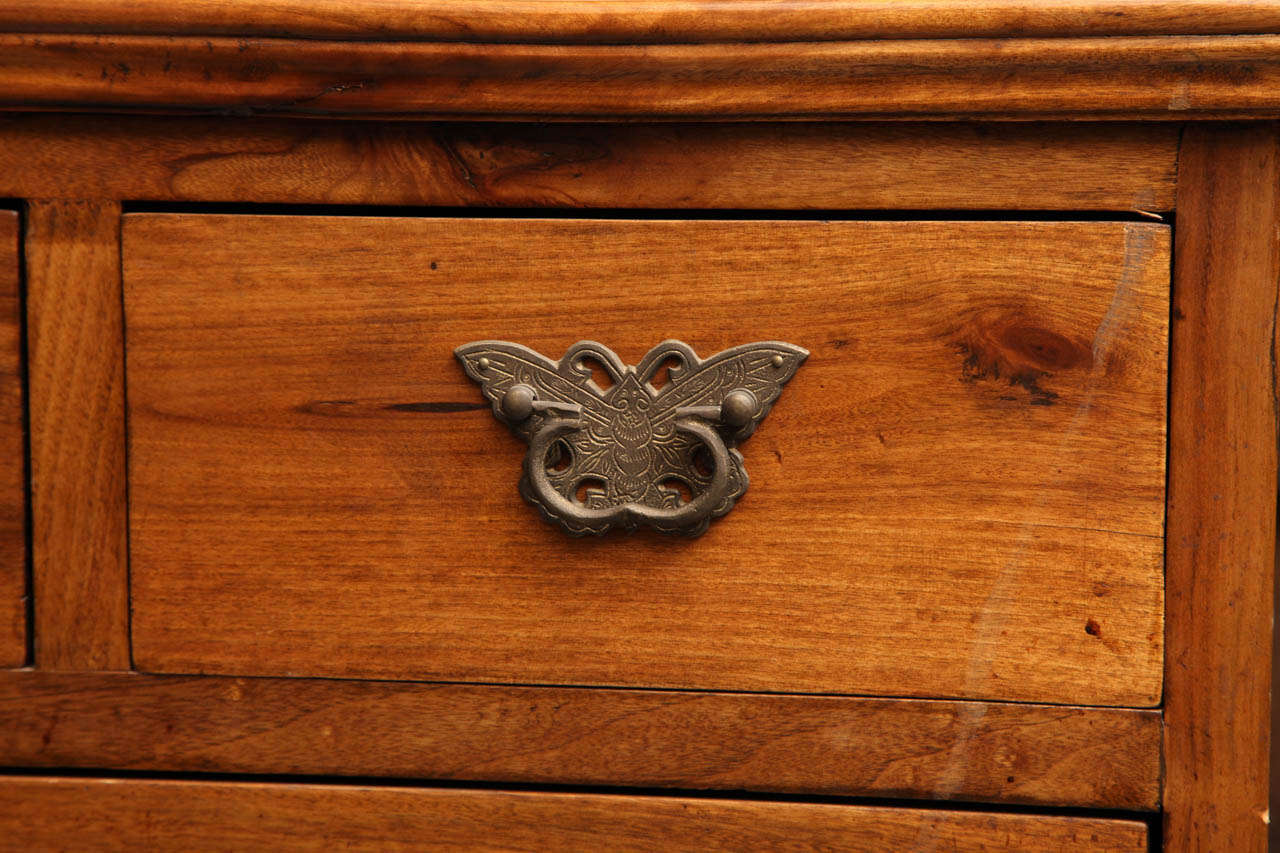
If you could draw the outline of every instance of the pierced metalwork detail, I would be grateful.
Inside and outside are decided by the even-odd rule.
[[[467,375],[479,384],[496,417],[529,443],[519,492],[547,518],[574,535],[601,534],[614,527],[633,529],[644,524],[664,532],[696,536],[706,531],[711,520],[728,512],[747,489],[748,477],[736,445],[751,435],[809,352],[788,343],[769,341],[736,346],[703,361],[684,343],[669,339],[652,348],[636,367],[626,366],[612,350],[594,341],[578,341],[557,363],[518,343],[479,340],[454,350]],[[613,383],[606,389],[597,386],[588,363],[598,364]],[[655,388],[652,382],[665,364],[668,381]]]

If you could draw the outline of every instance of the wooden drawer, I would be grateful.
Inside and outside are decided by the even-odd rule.
[[[1000,851],[1146,853],[1146,825],[1134,821],[837,805],[678,798],[340,786],[0,777],[0,847],[13,850],[56,849],[101,850],[418,850],[423,849],[612,851],[805,850],[882,851],[926,848],[953,851]]]
[[[133,651],[142,671],[325,676],[955,697],[1151,706],[1161,694],[1169,228],[1118,222],[672,221],[315,217],[141,214],[126,216],[123,237],[128,399]],[[682,338],[705,356],[750,340],[784,339],[813,353],[744,450],[752,487],[740,504],[698,540],[641,533],[575,541],[543,522],[516,492],[524,446],[498,423],[450,354],[456,345],[481,338],[516,340],[556,359],[577,339],[599,339],[632,364],[661,339]]]

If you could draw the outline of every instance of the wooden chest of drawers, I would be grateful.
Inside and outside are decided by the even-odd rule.
[[[0,848],[310,848],[1034,850],[1265,850],[1276,497],[1275,321],[1280,264],[1275,76],[1280,9],[1267,4],[1053,3],[945,7],[841,0],[797,6],[460,2],[446,14],[419,0],[352,5],[296,0],[251,9],[198,3],[179,18],[160,0],[131,12],[92,2],[53,4],[39,13],[0,3],[0,207],[0,537]],[[545,472],[573,512],[659,498],[675,511],[702,501],[732,458],[744,468],[731,500],[682,536],[646,528],[570,537],[530,482]],[[759,341],[780,342],[773,380],[749,371],[678,409],[672,402],[714,354]],[[460,345],[509,341],[543,354],[545,367],[489,380]],[[742,456],[663,456],[657,409]],[[591,434],[531,451],[530,415]],[[721,399],[758,381],[744,430]],[[521,382],[532,400],[521,415],[503,394]],[[662,369],[632,368],[664,345]],[[598,445],[612,468],[582,461]]]

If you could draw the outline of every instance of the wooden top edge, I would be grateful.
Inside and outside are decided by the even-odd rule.
[[[270,0],[134,0],[126,5],[114,0],[0,0],[0,31],[39,33],[128,34],[567,44],[662,44],[687,43],[825,41],[892,38],[986,38],[1077,36],[1258,34],[1280,32],[1280,0],[984,0]]]

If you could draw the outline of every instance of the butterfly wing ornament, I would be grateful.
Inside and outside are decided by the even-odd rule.
[[[576,342],[557,363],[524,346],[504,341],[477,341],[454,350],[467,376],[479,384],[496,417],[529,443],[519,492],[547,518],[573,535],[602,534],[610,529],[648,526],[660,531],[695,536],[705,532],[711,520],[727,513],[746,490],[749,481],[737,444],[751,435],[809,353],[802,348],[778,341],[757,342],[732,348],[703,361],[687,344],[669,339],[657,345],[634,367],[625,365],[611,349],[592,341]],[[604,371],[611,383],[604,389],[593,380],[592,363]],[[651,383],[665,365],[668,379],[658,388]]]

